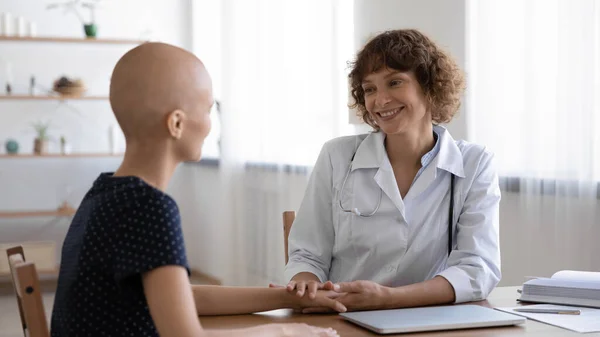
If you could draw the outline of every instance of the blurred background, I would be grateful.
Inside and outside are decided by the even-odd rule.
[[[119,57],[142,41],[162,41],[188,49],[204,61],[213,78],[215,98],[220,102],[213,110],[213,129],[205,146],[203,161],[183,164],[178,169],[168,190],[180,206],[188,256],[194,275],[209,283],[265,286],[270,282],[283,283],[284,256],[281,212],[298,209],[312,166],[324,142],[334,137],[370,131],[348,107],[347,64],[369,38],[386,29],[416,28],[424,32],[450,53],[467,74],[467,90],[458,116],[447,127],[455,138],[485,144],[497,155],[502,192],[500,221],[503,285],[520,285],[527,276],[549,276],[562,269],[600,271],[600,133],[595,131],[600,125],[600,2],[595,0],[505,0],[501,1],[433,0],[110,0],[84,1],[0,0],[0,247],[23,243],[29,259],[35,260],[45,279],[56,278],[61,246],[74,210],[98,174],[118,168],[125,144],[110,109],[107,97],[111,71]],[[8,281],[6,261],[0,258],[0,282]]]

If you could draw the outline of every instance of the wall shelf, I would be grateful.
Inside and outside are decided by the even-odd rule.
[[[37,96],[27,95],[0,95],[0,100],[57,100],[61,101],[66,100],[108,100],[108,96],[57,96],[41,95]]]
[[[88,38],[56,37],[29,37],[7,36],[0,36],[0,42],[4,41],[25,42],[38,42],[61,43],[73,43],[96,44],[114,44],[118,45],[129,44],[142,44],[148,41],[137,40],[133,39],[122,39]]]
[[[0,159],[17,159],[40,158],[81,158],[100,157],[98,158],[107,157],[122,157],[124,154],[99,153],[74,153],[70,154],[51,153],[47,154],[0,154]]]
[[[58,209],[54,210],[45,210],[23,211],[0,212],[0,218],[12,218],[35,217],[60,217],[71,216],[75,214],[76,210],[70,206],[65,202]]]

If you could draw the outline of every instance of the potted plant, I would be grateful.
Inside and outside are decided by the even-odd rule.
[[[34,140],[34,154],[42,155],[48,153],[48,148],[49,140],[48,131],[50,124],[49,122],[43,123],[45,122],[37,122],[32,124],[36,132],[36,137]]]
[[[60,139],[61,150],[61,154],[66,155],[70,154],[71,152],[71,147],[69,143],[67,141],[65,137],[66,136],[61,136]]]
[[[47,5],[46,9],[64,8],[65,12],[71,12],[76,15],[83,25],[84,31],[87,38],[95,38],[97,35],[97,27],[95,21],[95,11],[97,6],[101,0],[96,0],[85,2],[80,1],[82,0],[71,0],[64,3],[55,3]],[[90,20],[86,21],[79,11],[78,6],[86,8],[90,11]]]

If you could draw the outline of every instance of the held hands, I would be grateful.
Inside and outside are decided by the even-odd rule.
[[[358,281],[337,283],[335,291],[342,295],[336,299],[343,304],[349,310],[355,311],[358,310],[363,310],[384,309],[388,306],[388,302],[391,297],[391,288],[383,286],[375,282],[371,281],[360,280]]]
[[[335,284],[329,281],[325,283],[321,283],[314,281],[296,281],[298,282],[291,281],[287,287],[287,291],[294,292],[297,296],[310,297],[314,293],[316,297],[317,290],[327,290],[336,294],[329,294],[330,298],[341,304],[349,311],[362,310],[382,309],[386,307],[386,300],[389,299],[391,289],[383,286],[371,281],[363,281],[343,282]],[[331,308],[324,306],[313,306],[302,308],[302,313],[317,313],[332,312]],[[308,294],[304,294],[306,289],[308,289]]]
[[[296,287],[296,282],[292,281],[287,287],[274,284],[269,285],[270,288],[286,288],[287,291],[290,297],[291,307],[297,312],[301,312],[307,308],[320,308],[324,312],[346,312],[347,308],[335,299],[341,295],[334,291],[334,284],[331,282],[322,283],[311,281],[309,282],[315,283],[309,286],[311,290],[306,294],[306,288],[301,289],[304,290],[300,293]],[[303,281],[300,283],[308,283]],[[292,288],[292,282],[294,286]],[[308,287],[308,285],[303,286]]]

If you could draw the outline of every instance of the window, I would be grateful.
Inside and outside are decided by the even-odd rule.
[[[482,1],[470,0],[468,4],[467,38],[468,50],[467,68],[468,78],[467,102],[469,139],[487,145],[496,153],[499,172],[502,176],[547,180],[587,182],[595,187],[600,178],[600,111],[600,2],[593,0],[520,0]]]
[[[348,126],[347,63],[353,55],[353,2],[345,0],[224,0],[212,2],[194,2],[193,29],[194,51],[204,61],[212,75],[216,99],[221,101],[222,120],[221,131],[223,150],[230,159],[240,162],[251,162],[298,165],[313,165],[324,142],[341,134]]]

